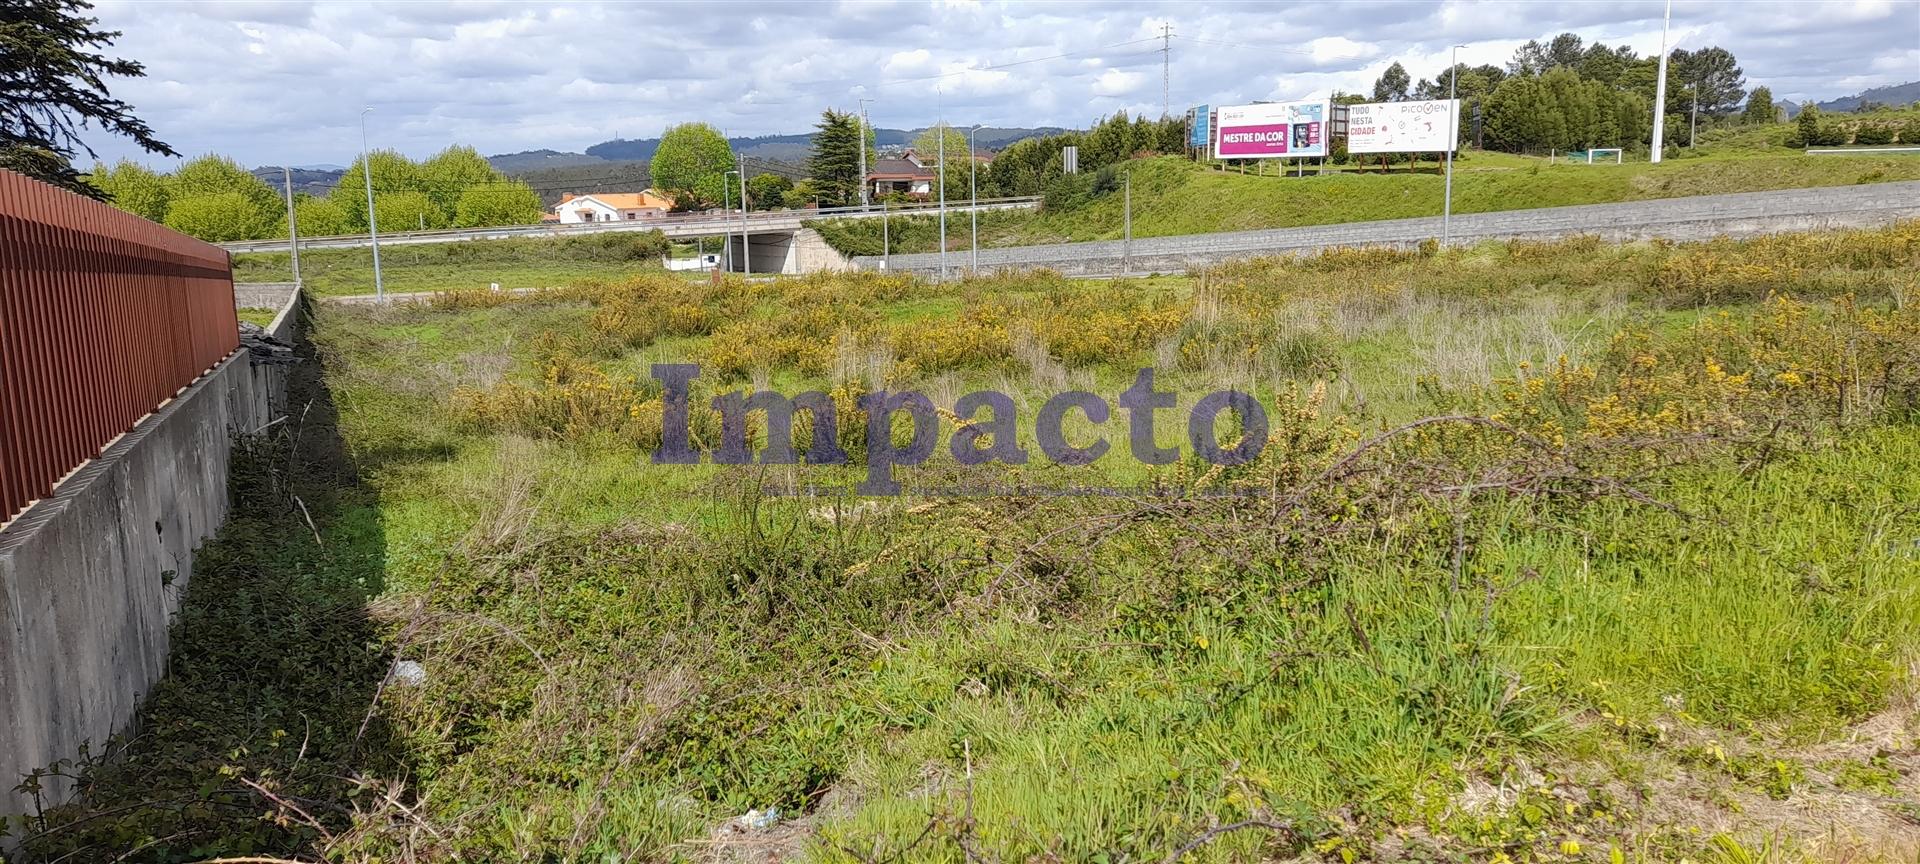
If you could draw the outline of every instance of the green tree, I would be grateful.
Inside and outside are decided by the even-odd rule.
[[[1081,170],[1091,171],[1126,160],[1143,147],[1138,140],[1138,126],[1129,120],[1125,112],[1121,110],[1097,123],[1085,136],[1080,146]]]
[[[915,154],[928,166],[936,165],[942,152],[942,140],[944,137],[944,152],[951,166],[965,166],[964,156],[968,151],[966,133],[943,122],[922,131],[914,140],[912,147]]]
[[[168,204],[165,225],[211,242],[259,238],[270,233],[275,222],[283,220],[284,202],[278,192],[228,157],[209,155],[188,161],[166,178]],[[226,226],[214,226],[211,220],[224,217],[232,221]]]
[[[1390,102],[1407,100],[1412,82],[1408,72],[1400,62],[1394,61],[1380,76],[1373,85],[1372,98],[1374,102]]]
[[[863,137],[860,119],[857,115],[826,109],[817,123],[807,167],[808,173],[823,204],[830,206],[845,206],[859,203],[859,191],[864,180],[860,175],[861,148],[865,146],[869,167],[877,160],[871,129],[867,129]],[[755,202],[761,201],[761,195],[750,186]],[[778,203],[780,198],[770,196],[767,203]]]
[[[673,198],[677,210],[706,209],[722,203],[723,184],[730,181],[724,174],[737,166],[728,141],[709,124],[695,122],[675,125],[664,132],[650,164],[650,175],[656,187]]]
[[[350,217],[338,202],[329,197],[296,196],[295,207],[295,217],[299,235],[303,238],[345,235],[352,232]]]
[[[114,205],[154,222],[165,222],[169,194],[167,178],[131,160],[121,160],[111,170],[97,163],[88,181],[106,195]]]
[[[750,200],[755,210],[770,210],[785,206],[785,193],[794,187],[793,181],[784,175],[771,173],[763,173],[750,178],[747,184]],[[840,202],[845,199],[832,199]],[[816,180],[816,189],[820,188]]]
[[[1854,143],[1869,146],[1885,145],[1894,143],[1896,136],[1896,130],[1893,126],[1875,123],[1867,123],[1859,126],[1854,135]]]
[[[79,129],[94,127],[132,139],[146,152],[170,156],[178,153],[158,139],[147,124],[133,115],[131,105],[110,95],[106,80],[115,77],[143,77],[145,69],[137,62],[105,56],[88,49],[108,47],[121,32],[94,29],[99,20],[79,14],[93,7],[83,0],[8,0],[0,3],[0,166],[99,199],[105,193],[87,182],[71,166],[80,151],[95,159],[98,155],[79,138]]]
[[[274,219],[261,211],[243,192],[227,191],[177,197],[169,204],[165,222],[168,227],[209,242],[224,242],[262,238],[273,230]]]
[[[1745,81],[1742,70],[1732,53],[1723,48],[1712,46],[1693,51],[1675,49],[1670,55],[1668,89],[1670,94],[1683,90],[1685,105],[1675,106],[1679,113],[1688,113],[1693,107],[1690,100],[1698,96],[1700,113],[1704,115],[1721,116],[1728,114],[1746,98]]]
[[[1610,86],[1616,83],[1624,72],[1626,67],[1625,58],[1603,44],[1596,43],[1587,49],[1575,67],[1582,79],[1599,82]]]
[[[459,203],[466,192],[472,189],[510,183],[509,179],[496,170],[473,147],[454,144],[420,164],[418,168],[418,191],[425,192],[437,208],[446,213],[457,213]],[[508,224],[504,223],[475,223],[480,224]]]
[[[1553,147],[1554,135],[1548,118],[1553,111],[1547,102],[1538,77],[1526,75],[1519,75],[1508,78],[1495,88],[1488,100],[1486,121],[1487,135],[1496,149],[1528,153]]]
[[[1916,116],[1909,119],[1901,126],[1899,134],[1899,142],[1911,146],[1920,146],[1920,116]]]
[[[371,162],[372,183],[376,201],[390,194],[419,193],[422,187],[420,166],[397,151],[377,150],[366,156],[356,160],[342,176],[329,197],[347,214],[350,231],[363,232],[368,229],[366,192],[367,163]],[[410,220],[406,226],[387,226],[383,221],[379,227],[386,231],[413,230],[416,225]],[[383,220],[386,212],[382,210],[377,212]]]
[[[788,209],[801,209],[816,201],[816,191],[812,180],[804,180],[794,184],[782,193],[781,203]]]
[[[539,224],[545,209],[538,194],[530,187],[522,183],[503,180],[488,185],[468,187],[456,200],[452,219],[454,227],[480,227]]]
[[[228,157],[210,154],[186,162],[167,178],[171,196],[177,198],[231,192],[241,193],[258,209],[271,215],[285,209],[281,193]]]
[[[1801,110],[1795,119],[1796,129],[1791,144],[1796,144],[1803,147],[1809,145],[1819,145],[1821,134],[1821,112],[1814,104],[1808,102],[1802,104]]]
[[[1770,89],[1764,86],[1759,86],[1752,89],[1747,98],[1747,103],[1740,116],[1740,122],[1744,124],[1765,125],[1774,124],[1777,120],[1777,112]]]
[[[403,191],[376,195],[376,213],[380,228],[384,232],[395,233],[448,227],[448,216],[436,207],[429,196],[420,191]]]

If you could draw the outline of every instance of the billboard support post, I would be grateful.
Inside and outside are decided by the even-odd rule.
[[[1458,70],[1457,53],[1460,46],[1454,45],[1452,52],[1452,63],[1449,69],[1449,99],[1450,103],[1445,171],[1446,175],[1443,208],[1443,236],[1441,244],[1443,249],[1450,244],[1451,193],[1453,176],[1454,150],[1457,146],[1458,134],[1457,130],[1458,104],[1456,99]]]

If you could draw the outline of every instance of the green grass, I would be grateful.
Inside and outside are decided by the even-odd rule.
[[[484,290],[496,282],[504,289],[560,287],[582,279],[620,280],[642,272],[659,271],[659,259],[668,246],[657,232],[631,232],[551,239],[476,240],[456,243],[385,246],[381,249],[382,280],[387,293]],[[302,278],[309,292],[320,297],[373,294],[372,249],[305,249],[301,256]],[[289,253],[241,253],[233,256],[236,282],[291,282],[293,277]]]
[[[27,859],[101,860],[151,839],[163,859],[270,853],[409,860],[705,860],[715,828],[751,809],[780,808],[784,822],[742,838],[789,861],[1164,860],[1212,827],[1252,819],[1291,827],[1223,833],[1182,860],[1599,860],[1614,845],[1630,860],[1717,860],[1749,845],[1812,853],[1828,828],[1780,810],[1898,816],[1882,792],[1911,742],[1851,753],[1857,725],[1896,707],[1920,648],[1920,431],[1911,274],[1920,247],[1906,228],[1709,244],[1489,243],[1443,253],[1364,251],[1226,266],[1197,276],[1085,283],[1039,274],[940,284],[868,275],[712,286],[670,282],[483,308],[318,306],[311,322],[327,410],[241,473],[242,510],[189,590],[168,697],[151,703],[127,760],[92,767],[90,796],[52,815]],[[786,393],[861,377],[926,389],[940,404],[979,386],[1008,390],[1029,419],[1049,393],[1067,386],[1113,395],[1150,364],[1183,406],[1218,386],[1248,386],[1282,434],[1265,462],[1221,475],[1253,496],[1225,500],[1185,494],[1213,476],[1192,460],[1152,471],[1116,454],[1090,466],[962,469],[944,456],[901,476],[927,485],[961,480],[1169,487],[1169,498],[846,496],[853,468],[653,465],[624,421],[535,433],[477,421],[458,394],[547,387],[558,366],[582,362],[618,383],[736,342],[755,353],[746,373],[700,380],[700,399],[764,376]],[[1514,424],[1564,391],[1574,417],[1646,357],[1688,411],[1736,410],[1741,422],[1650,443],[1610,444],[1567,426],[1575,475],[1541,478],[1554,495],[1499,481],[1561,463],[1465,430],[1410,436],[1351,458],[1357,441],[1424,415],[1498,413]],[[1829,398],[1771,387],[1784,367],[1814,378],[1872,345],[1846,380],[1897,384],[1838,418]],[[613,339],[602,314],[623,304],[708,310],[705,329]],[[942,363],[891,336],[955,340],[995,314],[1011,321],[1001,352]],[[384,688],[371,715],[368,673],[395,657],[424,663],[425,684]],[[294,797],[335,840],[291,813],[276,827],[237,777]],[[792,338],[834,346],[839,372],[772,360]],[[339,780],[360,774],[407,781],[397,806]],[[1486,484],[1478,492],[1406,491],[1429,473]],[[1145,344],[1122,339],[1169,305],[1181,316]],[[1758,388],[1720,396],[1708,360]],[[1581,484],[1586,475],[1630,482],[1654,501]],[[1163,415],[1160,444],[1185,446],[1185,425]],[[824,498],[776,495],[802,480],[825,484]],[[304,640],[284,663],[273,643],[290,632]],[[369,745],[350,746],[362,715],[377,727]],[[1850,303],[1875,310],[1872,328],[1847,317]]]
[[[1920,179],[1920,161],[1903,156],[1812,157],[1784,148],[1758,147],[1747,137],[1728,143],[1703,145],[1702,154],[1655,164],[1590,165],[1549,164],[1545,158],[1471,152],[1456,165],[1453,206],[1456,214],[1670,198],[1687,196]],[[1441,209],[1445,178],[1428,162],[1417,173],[1400,168],[1388,173],[1335,172],[1324,176],[1260,176],[1210,168],[1174,156],[1127,163],[1133,175],[1133,235],[1150,237],[1435,216]],[[981,244],[986,247],[1118,239],[1123,235],[1122,196],[1112,193],[1063,212],[1005,212],[982,215]],[[843,251],[877,255],[881,229],[869,219],[816,223],[824,238]],[[938,249],[933,217],[904,217],[893,220],[893,252],[924,252]],[[964,249],[968,241],[967,224],[949,225],[949,248]]]
[[[263,327],[270,325],[277,316],[279,310],[267,308],[253,308],[240,308],[236,310],[239,320]]]

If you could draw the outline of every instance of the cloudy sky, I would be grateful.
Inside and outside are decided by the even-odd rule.
[[[460,0],[374,3],[100,0],[96,12],[105,27],[124,31],[115,52],[147,64],[148,78],[113,84],[168,141],[184,154],[226,153],[249,165],[347,163],[360,148],[360,111],[368,105],[371,143],[422,157],[450,143],[468,143],[489,154],[540,148],[577,151],[611,137],[653,137],[670,123],[703,119],[735,135],[805,132],[824,106],[852,110],[864,96],[874,125],[912,129],[943,117],[955,124],[1082,126],[1115,110],[1161,112],[1163,25],[1171,25],[1170,98],[1176,112],[1191,104],[1299,98],[1365,88],[1395,59],[1419,79],[1444,68],[1451,44],[1465,63],[1504,63],[1519,43],[1565,31],[1653,54],[1660,42],[1662,0],[1503,2],[1126,3],[841,2],[531,3]],[[1718,44],[1735,52],[1751,83],[1771,86],[1777,98],[1832,98],[1877,85],[1920,80],[1920,0],[1674,0],[1671,43],[1684,48]],[[91,142],[107,159],[139,154],[98,135]]]

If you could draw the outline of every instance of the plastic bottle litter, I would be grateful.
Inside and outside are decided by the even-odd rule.
[[[427,672],[423,665],[415,661],[407,660],[399,660],[394,663],[390,674],[394,683],[404,686],[419,686],[425,683],[427,679]]]
[[[773,825],[780,820],[780,814],[777,808],[770,807],[763,811],[757,809],[751,810],[735,819],[736,824],[745,829],[752,830],[764,829]]]

